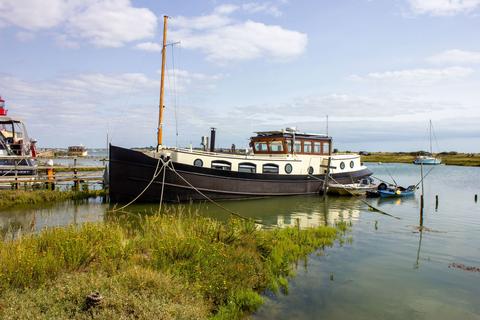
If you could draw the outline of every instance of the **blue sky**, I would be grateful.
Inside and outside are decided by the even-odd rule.
[[[165,125],[165,144],[173,146],[199,145],[201,135],[207,135],[211,126],[217,127],[219,145],[245,147],[252,132],[296,126],[300,131],[325,132],[325,116],[329,115],[329,131],[340,150],[418,150],[428,148],[428,120],[432,118],[438,143],[433,146],[438,150],[480,151],[480,0],[365,0],[317,1],[309,0],[231,1],[28,0],[0,0],[0,93],[7,101],[10,114],[22,117],[27,123],[31,136],[38,140],[40,146],[64,146],[81,143],[93,147],[105,146],[107,131],[114,144],[125,146],[156,145],[162,15],[169,14],[168,42],[181,42],[168,49]]]

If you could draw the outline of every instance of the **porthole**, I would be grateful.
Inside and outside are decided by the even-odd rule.
[[[200,159],[196,159],[194,162],[194,166],[199,167],[203,167],[203,161]]]
[[[285,168],[284,168],[286,173],[289,174],[292,172],[293,168],[291,164],[287,163],[285,166]]]
[[[314,169],[311,165],[308,169],[308,174],[312,175],[314,173]]]
[[[345,168],[345,163],[342,161],[340,164],[340,167],[343,171]]]
[[[354,161],[350,161],[350,168],[354,168]]]

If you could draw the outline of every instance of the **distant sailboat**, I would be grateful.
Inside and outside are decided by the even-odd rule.
[[[434,157],[432,149],[432,122],[430,119],[429,124],[429,131],[430,149],[430,153],[429,155],[425,155],[417,156],[413,163],[419,165],[437,165],[441,164],[441,159]]]

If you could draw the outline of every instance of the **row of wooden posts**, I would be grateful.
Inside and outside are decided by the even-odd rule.
[[[0,184],[7,185],[11,185],[11,189],[19,189],[22,184],[26,190],[28,186],[34,186],[39,187],[43,186],[47,189],[55,189],[56,185],[62,183],[72,183],[72,190],[79,190],[82,183],[99,183],[103,182],[103,171],[91,166],[77,166],[77,159],[74,159],[73,167],[48,166],[40,166],[36,167],[37,173],[36,175],[19,175],[18,170],[31,170],[32,167],[19,165],[17,160],[14,161],[14,166],[10,167],[3,167],[7,170],[12,170],[13,175],[8,175],[0,176]],[[86,173],[88,172],[92,173],[94,172],[97,174],[79,174],[79,169]],[[57,169],[62,169],[62,172],[57,172]],[[92,168],[92,171],[87,170]]]
[[[424,202],[424,188],[423,181],[424,177],[423,172],[423,164],[421,164],[421,183],[422,191],[420,199],[420,227],[423,227],[423,220]],[[439,202],[439,196],[437,195],[435,195],[435,210],[438,210]],[[474,202],[477,203],[478,201],[478,194],[475,194],[474,197]]]

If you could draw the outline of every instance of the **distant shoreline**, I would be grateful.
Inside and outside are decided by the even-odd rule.
[[[395,163],[412,163],[416,157],[414,154],[406,152],[370,152],[366,155],[361,155],[362,162],[372,162]],[[443,164],[447,165],[468,166],[477,167],[475,166],[480,166],[480,154],[467,153],[463,153],[450,152],[446,153],[435,154],[436,157],[441,159]]]

